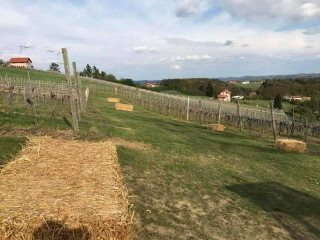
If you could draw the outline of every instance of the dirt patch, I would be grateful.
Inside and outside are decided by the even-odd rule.
[[[110,138],[109,140],[114,143],[114,144],[118,146],[122,146],[134,149],[143,150],[152,150],[153,148],[151,144],[147,144],[142,142],[134,141],[130,141],[119,138]]]
[[[161,226],[159,226],[154,224],[150,224],[147,228],[148,231],[153,233],[157,233],[161,235],[162,236],[173,236],[175,233],[174,229],[169,228]]]

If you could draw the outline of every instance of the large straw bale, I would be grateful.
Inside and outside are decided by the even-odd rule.
[[[115,105],[115,109],[117,110],[124,111],[133,111],[133,105],[125,104],[116,103]]]
[[[119,98],[109,98],[111,97],[107,98],[107,102],[114,103],[118,103],[120,101]]]
[[[275,146],[278,149],[283,150],[289,152],[295,152],[302,153],[306,152],[307,146],[305,142],[289,139],[280,139],[276,141]]]
[[[207,127],[207,129],[211,130],[216,131],[222,132],[225,131],[225,126],[221,124],[208,124]]]
[[[112,239],[130,239],[130,228],[132,221],[132,215],[128,211],[128,196],[122,182],[115,145],[110,142],[101,142],[95,143],[70,141],[48,137],[35,137],[30,140],[17,158],[5,166],[0,173],[0,240],[23,239],[27,240],[36,239],[85,239],[89,240]]]

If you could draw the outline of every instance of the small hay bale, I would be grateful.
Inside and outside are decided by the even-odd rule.
[[[223,125],[221,124],[208,124],[207,127],[207,129],[211,130],[216,131],[222,132],[226,130],[224,129],[227,128]]]
[[[117,103],[121,100],[118,98],[107,98],[107,102],[113,103]]]
[[[80,239],[92,240],[109,239],[118,239],[125,240],[130,239],[130,230],[133,216],[128,210],[128,197],[127,192],[122,183],[115,145],[110,142],[100,142],[96,143],[69,141],[62,139],[54,139],[50,137],[33,137],[27,144],[18,157],[3,168],[0,173],[0,240],[24,239],[28,240],[39,239],[69,239],[73,240]]]
[[[284,150],[285,151],[290,152],[305,153],[307,148],[307,146],[305,142],[289,139],[280,139],[276,141],[275,146],[276,149]]]
[[[117,110],[124,111],[133,111],[133,105],[125,104],[116,103],[115,105],[115,109]]]

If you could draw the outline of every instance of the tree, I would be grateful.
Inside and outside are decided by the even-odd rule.
[[[279,95],[276,95],[274,102],[274,108],[278,109],[282,109],[282,99],[281,95],[277,94]]]
[[[314,112],[318,111],[319,109],[319,102],[317,98],[315,97],[317,96],[314,96],[310,98],[312,99],[308,102],[307,106]]]
[[[99,69],[95,66],[93,66],[92,71],[92,77],[96,79],[99,79],[100,77],[100,73]]]
[[[116,77],[112,74],[107,74],[106,77],[106,81],[114,82],[118,82],[117,81]]]
[[[49,66],[49,71],[58,72],[60,72],[60,69],[59,64],[58,64],[54,62],[52,62]]]
[[[100,75],[100,79],[105,80],[106,80],[106,73],[103,71],[101,71]]]
[[[208,82],[207,86],[206,87],[205,92],[206,96],[211,97],[213,96],[213,86],[211,82]]]
[[[92,77],[92,69],[90,65],[88,64],[87,64],[83,71],[79,74],[82,76],[89,77]]]
[[[4,63],[5,63],[3,59],[0,59],[0,66],[4,65]]]
[[[124,85],[132,86],[135,86],[135,84],[132,79],[125,79],[122,78],[117,82]]]

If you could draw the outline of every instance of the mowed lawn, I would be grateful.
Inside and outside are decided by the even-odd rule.
[[[296,154],[283,152],[273,149],[273,142],[254,134],[231,131],[219,133],[206,130],[205,126],[173,119],[136,107],[133,112],[119,112],[114,110],[114,104],[106,102],[107,93],[91,91],[87,108],[80,122],[80,138],[93,141],[111,138],[121,138],[128,141],[135,141],[136,144],[118,147],[118,155],[124,180],[130,194],[130,209],[135,212],[134,225],[135,239],[317,239],[320,235],[320,156],[315,154]],[[40,129],[70,129],[68,110],[61,108],[56,117],[52,117],[47,109],[39,104]],[[29,111],[16,109],[11,114],[6,106],[0,105],[1,126],[19,127],[33,128],[32,117],[28,116]],[[13,149],[17,149],[21,142],[2,141]],[[320,145],[311,145],[312,149],[320,150]]]

